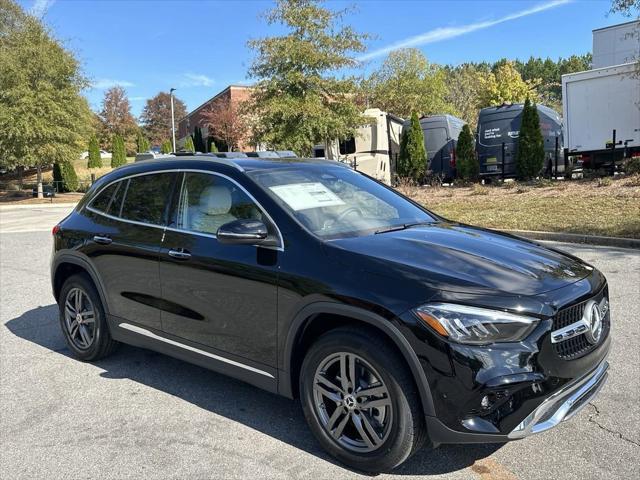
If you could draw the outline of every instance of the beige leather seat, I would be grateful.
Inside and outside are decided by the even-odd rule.
[[[232,196],[230,190],[224,186],[209,186],[203,190],[200,196],[198,204],[189,209],[189,219],[190,229],[194,231],[216,234],[219,227],[227,223],[237,219],[230,211],[232,204]]]

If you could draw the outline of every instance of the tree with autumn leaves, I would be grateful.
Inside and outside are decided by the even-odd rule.
[[[225,145],[228,151],[235,151],[247,138],[247,124],[245,115],[240,111],[241,107],[231,102],[226,98],[219,98],[214,101],[211,106],[202,113],[202,118],[201,123],[208,128],[209,136],[214,138]]]
[[[147,100],[140,116],[141,125],[145,135],[149,140],[152,146],[160,146],[166,140],[171,137],[172,132],[171,113],[171,98],[169,93],[164,92],[160,92],[153,97]],[[187,114],[187,108],[183,101],[174,95],[174,115],[177,129],[177,122]]]

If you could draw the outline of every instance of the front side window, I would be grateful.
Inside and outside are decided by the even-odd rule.
[[[258,170],[248,174],[286,210],[311,232],[325,239],[371,234],[377,231],[409,224],[434,222],[435,218],[396,193],[363,175],[343,167],[331,167],[316,165],[304,165],[270,170]]]
[[[171,190],[172,182],[174,177],[174,173],[161,173],[144,175],[133,177],[128,180],[128,187],[124,195],[124,200],[122,204],[120,217],[124,219],[155,225],[159,225],[163,223],[163,216]]]
[[[185,173],[182,182],[174,223],[178,229],[215,235],[220,227],[225,224],[240,219],[253,219],[265,222],[262,212],[246,193],[234,183],[220,176],[202,173]]]

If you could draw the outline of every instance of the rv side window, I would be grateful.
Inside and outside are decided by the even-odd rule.
[[[356,148],[355,139],[356,138],[352,137],[345,140],[340,141],[339,144],[339,151],[341,155],[351,154],[356,152]]]

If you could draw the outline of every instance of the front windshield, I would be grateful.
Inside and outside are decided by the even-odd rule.
[[[435,221],[434,217],[397,194],[363,175],[344,167],[305,164],[297,166],[249,172],[250,176],[286,210],[310,231],[320,237],[328,239],[365,235],[411,224],[428,223]]]

